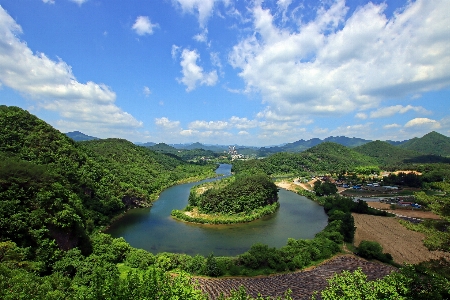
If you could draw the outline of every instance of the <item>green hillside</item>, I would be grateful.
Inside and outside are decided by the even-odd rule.
[[[401,148],[394,146],[387,142],[377,140],[354,148],[354,150],[364,155],[374,158],[382,165],[393,165],[403,163],[405,160],[420,156],[421,154],[417,152]]]
[[[398,147],[387,142],[379,141],[374,141],[358,147],[354,148],[354,150],[362,154],[373,158],[385,169],[398,169],[411,168],[413,164],[436,163],[450,163],[450,159],[435,155],[425,155],[419,152]]]
[[[90,243],[87,235],[99,226],[107,225],[112,218],[122,212],[128,207],[140,205],[148,205],[162,189],[186,178],[212,173],[212,166],[203,167],[186,163],[178,159],[157,153],[123,140],[101,140],[77,143],[48,124],[20,108],[0,106],[0,242],[11,241],[24,248],[29,247],[28,258],[41,264],[40,271],[44,271],[58,255],[58,251],[78,247],[85,252],[90,252]]]
[[[414,138],[406,142],[399,145],[400,148],[411,150],[419,152],[426,154],[438,155],[443,156],[450,157],[450,138],[434,131],[433,131],[420,138]]]
[[[187,163],[176,156],[155,152],[145,147],[135,145],[128,141],[121,139],[106,139],[93,141],[82,142],[83,147],[88,150],[92,157],[114,175],[119,184],[120,189],[123,195],[130,201],[134,201],[147,203],[150,200],[154,200],[163,189],[189,178],[212,176],[213,172],[214,166],[202,167],[192,164]]]
[[[330,142],[324,142],[301,153],[276,153],[264,159],[259,160],[239,161],[233,163],[233,169],[237,172],[251,168],[259,169],[268,174],[297,174],[303,172],[337,172],[354,170],[356,167],[369,166],[377,166],[378,162],[373,158],[364,155],[354,150],[339,144]]]

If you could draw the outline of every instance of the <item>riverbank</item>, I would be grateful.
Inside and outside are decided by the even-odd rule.
[[[154,202],[159,199],[160,194],[166,190],[177,185],[200,181],[212,178],[222,177],[223,175],[212,172],[214,173],[208,174],[195,176],[186,178],[173,182],[173,184],[166,186],[162,188],[157,192],[153,194],[149,201],[145,202],[140,206],[132,206],[128,207],[122,212],[116,215],[109,220],[108,224],[97,228],[93,232],[100,232],[104,233],[106,231],[110,228],[112,224],[118,221],[124,217],[130,210],[147,208],[152,207]]]

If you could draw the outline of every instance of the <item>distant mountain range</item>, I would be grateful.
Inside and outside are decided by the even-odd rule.
[[[378,155],[380,159],[388,161],[394,157],[406,159],[415,157],[419,154],[424,155],[435,155],[439,156],[450,157],[450,138],[434,131],[419,138],[415,138],[403,141],[393,141],[389,140],[384,142],[378,141],[373,141],[360,138],[340,136],[335,137],[331,136],[324,139],[315,138],[307,140],[300,140],[282,145],[269,147],[252,147],[235,145],[236,150],[241,154],[259,157],[266,157],[273,154],[282,152],[299,153],[325,142],[332,142],[346,147],[353,148],[357,151],[366,155],[373,157]],[[228,150],[229,145],[206,145],[198,142],[190,144],[171,144],[147,142],[149,143],[138,143],[138,145],[148,147],[155,151],[174,154],[181,150],[190,150],[201,149],[218,153],[222,153]],[[86,135],[78,131],[73,131],[65,134],[76,141],[96,140],[98,138]]]
[[[87,135],[81,132],[77,131],[75,131],[71,132],[65,133],[66,135],[76,141],[84,141],[95,140],[99,140],[99,138]]]

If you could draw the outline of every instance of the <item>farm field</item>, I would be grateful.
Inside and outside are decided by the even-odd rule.
[[[450,260],[450,254],[439,251],[430,251],[422,244],[425,237],[422,233],[412,231],[407,229],[399,223],[397,218],[376,216],[357,214],[352,214],[354,218],[356,230],[354,243],[357,247],[362,240],[376,241],[382,245],[383,251],[391,254],[395,262],[402,264],[407,263],[415,264],[432,259],[437,259],[443,256]]]
[[[314,291],[322,291],[327,285],[327,279],[331,278],[335,273],[339,273],[345,270],[353,271],[361,267],[363,272],[368,276],[368,279],[373,280],[384,277],[396,268],[376,262],[370,262],[352,255],[341,255],[333,258],[314,268],[297,272],[262,277],[246,278],[222,278],[218,279],[204,278],[195,278],[201,289],[209,295],[211,299],[217,299],[221,293],[227,296],[232,289],[237,290],[242,284],[246,289],[248,294],[255,298],[260,292],[263,297],[273,297],[282,296],[288,289],[292,290],[292,299],[309,299]]]
[[[384,210],[390,213],[398,215],[401,215],[413,218],[428,219],[440,219],[440,217],[432,212],[430,211],[413,210],[412,208],[400,208],[393,210],[390,209],[390,204],[377,202],[367,202],[368,206],[372,207],[373,208]]]

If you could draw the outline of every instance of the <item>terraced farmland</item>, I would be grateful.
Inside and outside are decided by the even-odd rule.
[[[228,295],[231,290],[236,289],[243,285],[249,294],[255,297],[260,293],[265,297],[275,297],[284,295],[285,291],[291,289],[293,299],[309,299],[314,291],[319,291],[323,289],[327,286],[327,279],[331,278],[335,273],[339,273],[345,270],[353,271],[361,267],[364,273],[372,280],[383,277],[396,269],[394,267],[375,262],[370,262],[351,255],[343,255],[334,258],[312,269],[292,273],[269,276],[265,277],[247,278],[222,278],[218,279],[202,278],[195,278],[198,282],[202,290],[210,296],[210,299],[217,299],[221,293]]]

